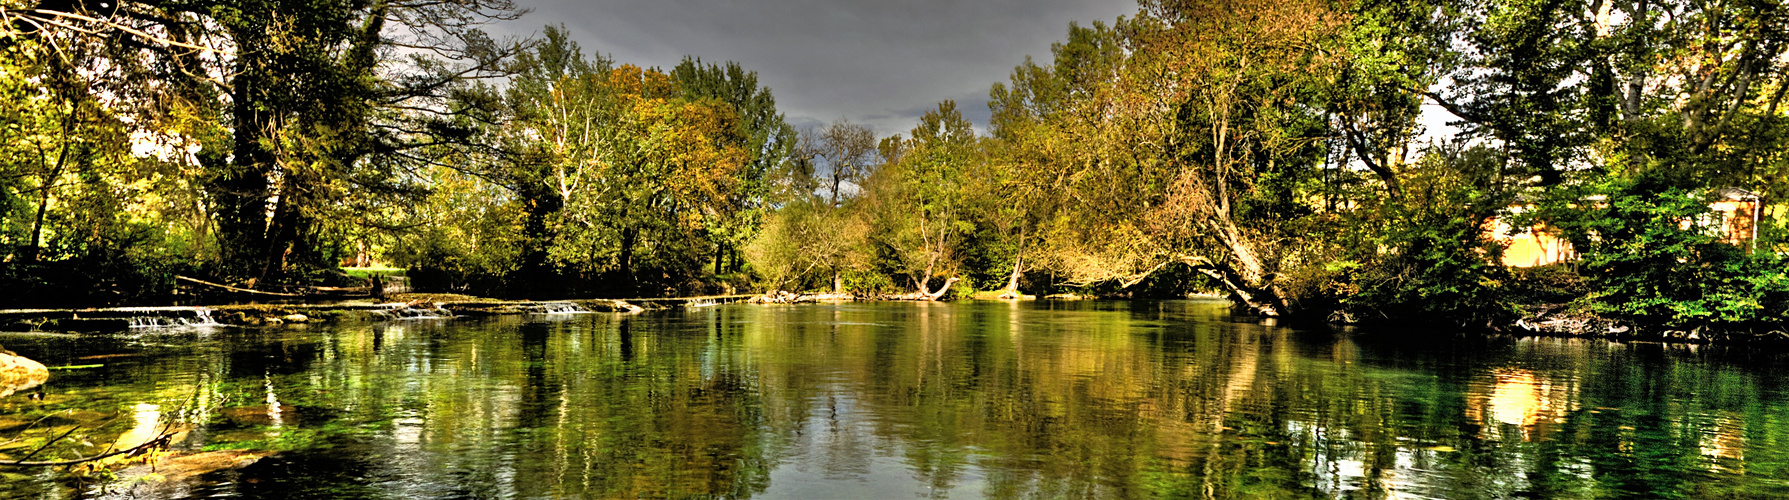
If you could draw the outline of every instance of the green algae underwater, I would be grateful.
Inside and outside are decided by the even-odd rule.
[[[719,305],[634,315],[580,314],[291,326],[142,329],[112,336],[0,333],[0,344],[58,369],[43,386],[0,399],[0,458],[11,462],[65,432],[32,460],[84,457],[165,435],[165,449],[92,467],[0,467],[0,498],[1321,498],[1789,498],[1789,375],[1776,369],[1788,356],[1751,348],[1417,333],[1301,331],[1232,316],[1223,301]]]

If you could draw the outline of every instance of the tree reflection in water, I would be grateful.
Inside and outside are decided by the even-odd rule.
[[[100,339],[4,338],[5,345],[56,365],[98,355],[129,353],[90,373],[58,373],[41,400],[0,399],[0,425],[56,413],[131,416],[87,431],[86,442],[125,442],[161,417],[198,423],[176,448],[187,451],[238,449],[274,453],[249,467],[201,474],[179,488],[183,495],[339,497],[708,498],[933,497],[1458,498],[1652,496],[1763,498],[1787,496],[1785,376],[1770,369],[1781,357],[1751,350],[1547,339],[1487,339],[1446,334],[1389,337],[1290,330],[1236,320],[1215,302],[860,303],[792,306],[724,306],[636,316],[588,315],[209,332]],[[68,497],[82,488],[55,474],[8,472],[0,497]],[[113,494],[136,488],[127,476],[112,484]]]

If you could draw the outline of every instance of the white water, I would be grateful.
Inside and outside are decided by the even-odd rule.
[[[529,304],[522,307],[532,314],[575,314],[590,313],[593,312],[581,306],[571,302],[561,301],[554,302],[544,302],[533,304]]]
[[[127,320],[131,328],[156,328],[198,326],[215,326],[219,325],[212,316],[212,310],[202,307],[139,307],[135,308],[117,308],[80,314],[87,318],[119,318]]]
[[[420,305],[400,304],[390,304],[388,308],[377,312],[378,315],[386,319],[393,320],[426,319],[441,319],[453,316],[451,312],[444,310],[433,304]]]

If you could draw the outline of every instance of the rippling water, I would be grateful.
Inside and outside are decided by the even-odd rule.
[[[1488,339],[1441,332],[1305,332],[1233,320],[1221,302],[877,303],[783,306],[732,305],[634,316],[604,314],[253,329],[224,328],[88,337],[0,334],[4,347],[62,368],[43,388],[0,399],[0,443],[0,454],[17,459],[32,440],[75,427],[75,435],[33,460],[87,455],[141,441],[176,421],[175,453],[153,472],[143,467],[81,478],[62,469],[0,469],[0,497],[497,498],[721,497],[790,498],[1402,498],[1789,497],[1789,398],[1782,356],[1755,349],[1551,339]]]

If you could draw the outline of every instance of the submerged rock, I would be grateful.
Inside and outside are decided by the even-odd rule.
[[[178,451],[140,461],[111,473],[117,479],[108,498],[174,498],[192,495],[195,487],[203,487],[206,482],[202,477],[211,474],[242,469],[272,455],[272,451],[231,449],[199,452]]]
[[[622,300],[604,299],[592,299],[588,300],[580,301],[580,305],[594,312],[607,312],[638,313],[644,311],[644,308]]]
[[[0,397],[6,397],[16,392],[32,388],[45,382],[48,378],[48,370],[43,364],[0,348]]]
[[[745,302],[760,304],[784,304],[830,302],[843,302],[860,300],[857,296],[847,293],[796,293],[778,290],[749,298]],[[883,297],[889,300],[901,300],[891,298]]]

